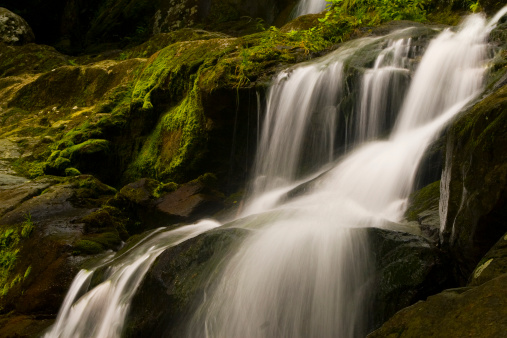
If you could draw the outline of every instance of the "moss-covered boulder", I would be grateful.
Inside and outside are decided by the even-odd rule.
[[[505,234],[488,252],[481,260],[471,275],[469,281],[468,286],[477,286],[489,281],[503,274],[507,274],[507,234]]]
[[[168,249],[159,256],[150,268],[132,301],[130,310],[126,320],[125,337],[147,336],[178,336],[182,335],[186,319],[205,296],[206,287],[218,276],[218,267],[228,255],[226,254],[243,240],[249,231],[240,229],[221,229],[211,231],[186,241],[179,245]]]
[[[29,43],[34,41],[34,35],[31,28],[25,20],[21,17],[17,15],[5,8],[0,7],[0,42],[8,44],[20,44],[18,45]]]
[[[446,288],[454,282],[448,272],[449,263],[444,254],[430,241],[422,237],[402,232],[377,229],[366,229],[370,248],[371,248],[374,271],[371,281],[371,306],[369,310],[371,323],[370,328],[377,328],[396,312],[412,304]]]
[[[478,261],[507,230],[507,151],[503,145],[507,143],[507,86],[504,85],[457,119],[451,127],[447,135],[446,161],[441,183],[441,196],[440,205],[442,226],[441,239],[443,246],[449,248],[457,261],[458,271],[463,281],[467,280]]]
[[[424,301],[402,310],[395,315],[378,330],[369,335],[368,338],[375,338],[428,337],[463,337],[467,336],[491,338],[504,336],[507,331],[507,296],[505,286],[507,282],[507,273],[474,288],[451,289],[431,297]]]
[[[416,191],[410,195],[405,216],[409,222],[417,222],[419,225],[423,234],[428,238],[432,239],[435,243],[439,243],[440,225],[440,215],[439,211],[440,193],[440,181],[436,181],[419,190]]]
[[[23,184],[2,193],[2,204],[7,203],[11,206],[4,209],[0,215],[0,254],[1,258],[0,271],[0,313],[5,314],[14,311],[12,315],[40,313],[42,319],[55,316],[74,276],[89,254],[96,254],[114,246],[105,244],[106,234],[86,234],[85,225],[81,220],[114,195],[114,189],[89,176],[78,176],[70,178],[47,177]],[[102,245],[101,250],[89,251],[82,250],[83,241],[93,241]],[[107,240],[118,247],[120,243],[118,232],[111,228]],[[5,336],[6,332],[0,330],[0,335]]]

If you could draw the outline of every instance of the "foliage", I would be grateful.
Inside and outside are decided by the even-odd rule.
[[[12,274],[19,254],[21,241],[29,237],[33,230],[34,226],[30,213],[25,215],[25,220],[18,228],[6,227],[0,227],[0,296],[4,296],[13,286],[19,283],[30,274],[31,267],[28,267],[23,276],[19,274],[15,276]]]
[[[25,216],[25,220],[22,225],[21,233],[21,237],[24,238],[28,238],[32,232],[34,227],[31,217],[31,213],[27,213]]]

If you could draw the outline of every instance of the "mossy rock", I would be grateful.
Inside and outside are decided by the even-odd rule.
[[[432,209],[438,209],[440,196],[440,180],[433,183],[411,194],[409,198],[408,205],[405,215],[409,221],[417,221],[419,213]]]
[[[207,286],[218,277],[217,268],[231,250],[240,243],[246,236],[249,231],[240,229],[219,229],[205,233],[167,250],[162,253],[151,266],[132,301],[126,323],[125,336],[130,337],[144,335],[159,336],[181,334],[185,324],[184,320],[195,308],[203,297]]]
[[[507,84],[492,93],[459,117],[452,125],[447,135],[446,163],[442,178],[441,190],[442,194],[441,207],[443,220],[441,238],[443,245],[451,250],[457,262],[458,270],[464,284],[478,262],[484,255],[507,230],[507,203],[507,153],[503,145],[507,142]]]
[[[472,288],[451,289],[430,297],[425,301],[420,302],[397,313],[378,330],[370,334],[367,338],[391,337],[395,338],[412,337],[462,337],[467,336],[491,338],[504,336],[507,331],[507,296],[505,286],[507,282],[507,274],[504,274],[479,286]]]
[[[3,52],[0,56],[0,77],[15,76],[27,73],[32,73],[34,74],[48,72],[61,66],[68,65],[67,57],[64,55],[58,52],[52,47],[43,45],[31,44],[20,46],[10,46],[0,43],[0,48]]]
[[[93,254],[109,249],[118,249],[122,242],[114,229],[92,233],[86,233],[84,223],[80,220],[90,214],[114,195],[115,190],[90,176],[81,175],[67,178],[50,177],[40,178],[17,187],[11,191],[3,190],[2,195],[7,197],[21,195],[18,199],[2,200],[12,204],[11,208],[0,216],[0,238],[4,239],[1,250],[8,248],[5,262],[10,262],[9,265],[2,265],[8,270],[2,270],[1,290],[6,290],[0,297],[0,313],[14,311],[13,315],[21,313],[39,313],[43,316],[55,316],[74,277],[79,270],[82,263],[93,256],[75,256],[73,247],[76,243],[82,253]]]
[[[468,286],[478,286],[504,274],[507,274],[507,232],[499,240],[480,261],[470,277]]]

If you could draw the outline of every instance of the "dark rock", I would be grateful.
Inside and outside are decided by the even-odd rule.
[[[481,337],[488,338],[505,337],[507,330],[507,291],[505,287],[507,280],[507,273],[474,288],[451,289],[430,297],[425,301],[420,302],[397,313],[379,329],[368,336],[368,338],[393,337]]]
[[[496,14],[499,10],[505,6],[505,1],[501,0],[480,0],[478,1],[480,6],[488,15],[492,15]]]
[[[89,176],[80,176],[66,179],[60,178],[43,178],[23,185],[13,190],[12,194],[19,192],[18,202],[13,204],[12,209],[0,217],[0,232],[13,231],[17,234],[16,246],[10,249],[19,251],[7,276],[2,276],[2,295],[0,299],[0,306],[2,313],[13,311],[24,314],[35,313],[52,316],[56,314],[75,275],[86,258],[81,256],[76,256],[74,248],[79,240],[88,239],[83,233],[84,224],[78,220],[89,214],[114,194],[114,189],[106,186]]]
[[[407,233],[372,228],[366,230],[368,235],[369,243],[375,265],[375,272],[372,277],[371,292],[373,298],[372,303],[372,321],[371,328],[378,327],[395,313],[401,309],[440,291],[452,284],[448,271],[448,264],[441,251],[425,238]]]
[[[216,268],[227,257],[227,253],[246,236],[248,230],[236,229],[221,229],[208,232],[187,241],[177,246],[168,249],[161,254],[150,268],[133,299],[129,313],[126,320],[125,337],[150,336],[180,336],[185,323],[186,316],[191,315],[192,311],[204,296],[205,288],[217,277]]]
[[[2,315],[0,318],[0,335],[3,337],[37,337],[54,322],[54,317],[31,315]]]
[[[507,273],[507,234],[505,234],[488,252],[481,260],[470,277],[470,280],[468,286],[477,286],[489,281],[499,276]]]
[[[466,283],[472,271],[481,258],[507,230],[507,152],[504,146],[507,142],[507,86],[503,86],[492,94],[485,98],[457,119],[448,132],[445,167],[442,175],[440,209],[442,225],[441,240],[443,247],[449,249],[456,260],[457,272],[462,284]]]
[[[425,237],[432,239],[435,243],[439,243],[440,221],[439,207],[440,195],[440,181],[437,181],[411,194],[408,200],[407,211],[406,209],[405,216],[408,221],[417,221]]]
[[[178,216],[188,222],[199,219],[199,218],[212,215],[223,208],[223,196],[217,191],[211,188],[201,180],[197,179],[181,186],[180,188],[161,197],[156,203],[156,209],[166,214]]]
[[[9,44],[20,45],[29,43],[34,41],[34,35],[31,28],[25,20],[19,16],[13,13],[5,8],[0,7],[0,41]]]

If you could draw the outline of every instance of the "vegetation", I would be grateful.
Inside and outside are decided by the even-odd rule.
[[[13,273],[20,249],[20,243],[24,240],[29,238],[34,228],[30,213],[27,214],[25,214],[25,220],[19,227],[6,227],[0,226],[0,297],[5,296],[12,287],[26,279],[30,273],[31,269],[30,265],[24,273],[13,276]]]

